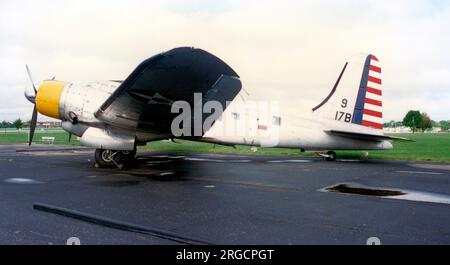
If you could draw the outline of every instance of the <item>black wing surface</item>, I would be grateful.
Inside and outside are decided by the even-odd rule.
[[[220,102],[225,111],[227,101],[232,101],[241,89],[242,85],[236,72],[222,60],[204,50],[187,47],[180,47],[154,56],[142,62],[122,83],[117,89],[102,105],[94,115],[99,119],[110,125],[128,129],[160,133],[171,133],[170,129],[173,118],[180,114],[171,112],[171,107],[173,103],[180,100],[188,102],[193,110],[194,98],[194,93],[201,93],[203,105],[206,101],[213,100]],[[203,122],[208,116],[203,114]]]

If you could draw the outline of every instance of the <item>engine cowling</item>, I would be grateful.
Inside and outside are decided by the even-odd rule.
[[[130,133],[130,132],[114,130],[115,131],[99,128],[93,127],[89,127],[83,134],[79,142],[83,145],[91,147],[98,149],[123,150],[133,150],[134,148],[135,138],[134,134]]]

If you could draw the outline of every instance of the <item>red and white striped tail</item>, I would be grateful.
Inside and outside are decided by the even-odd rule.
[[[373,55],[368,55],[365,61],[362,77],[353,115],[352,123],[359,124],[377,129],[382,129],[382,120],[383,116],[382,111],[382,83],[381,72],[382,74],[380,63],[377,57]]]
[[[381,69],[379,61],[374,55],[369,55],[371,56],[367,82],[363,113],[361,124],[368,127],[372,127],[378,129],[382,129],[382,88]]]

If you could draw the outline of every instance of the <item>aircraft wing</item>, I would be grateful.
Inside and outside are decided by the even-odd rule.
[[[406,138],[400,137],[396,137],[379,134],[359,133],[359,132],[340,130],[325,130],[325,132],[326,132],[333,135],[345,137],[353,139],[371,141],[395,140],[406,141],[413,141],[411,140]]]
[[[204,50],[187,47],[180,47],[154,56],[144,61],[128,76],[111,96],[106,100],[95,114],[97,118],[111,125],[127,129],[161,133],[171,133],[170,129],[173,118],[180,114],[171,112],[172,103],[179,101],[187,101],[191,107],[191,113],[194,114],[194,93],[201,93],[203,103],[212,100],[219,101],[225,110],[227,101],[232,101],[241,89],[242,85],[236,72],[222,60]],[[204,113],[203,122],[206,117]]]

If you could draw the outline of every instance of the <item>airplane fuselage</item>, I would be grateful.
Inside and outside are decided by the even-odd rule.
[[[45,80],[37,90],[27,69],[33,90],[25,90],[25,97],[35,105],[31,122],[29,145],[32,141],[38,113],[61,120],[63,129],[80,138],[80,144],[96,149],[95,154],[96,164],[103,166],[119,165],[122,159],[134,158],[136,146],[152,141],[178,138],[227,145],[240,145],[291,148],[303,150],[322,151],[328,150],[327,158],[333,161],[336,157],[334,150],[372,150],[393,148],[390,141],[402,138],[383,135],[382,127],[383,113],[381,67],[378,58],[371,54],[359,54],[346,62],[328,96],[313,108],[286,108],[286,102],[271,101],[270,96],[263,91],[256,91],[263,100],[255,100],[242,86],[239,75],[228,65],[217,57],[203,50],[190,47],[180,47],[156,55],[145,60],[123,81],[98,81],[82,85],[54,80]]]
[[[311,111],[302,115],[287,113],[279,104],[256,101],[251,101],[251,97],[241,92],[208,131],[204,133],[203,137],[193,137],[194,140],[227,145],[242,145],[293,148],[307,150],[365,150],[388,149],[393,148],[389,141],[374,142],[352,139],[346,139],[326,133],[325,129],[333,122],[338,129],[341,123],[331,120],[326,120]],[[95,117],[95,113],[103,102],[116,90],[120,83],[115,81],[97,81],[84,85],[79,85],[72,83],[65,83],[59,102],[59,117],[62,121],[63,129],[83,139],[84,134],[89,127],[98,128],[97,134],[104,132],[108,133],[109,125]],[[122,134],[118,133],[118,140],[128,140],[134,137],[139,143],[174,137],[168,134],[164,135],[153,132],[148,132],[123,128]],[[188,140],[190,137],[181,137]],[[77,121],[72,121],[75,116]]]

